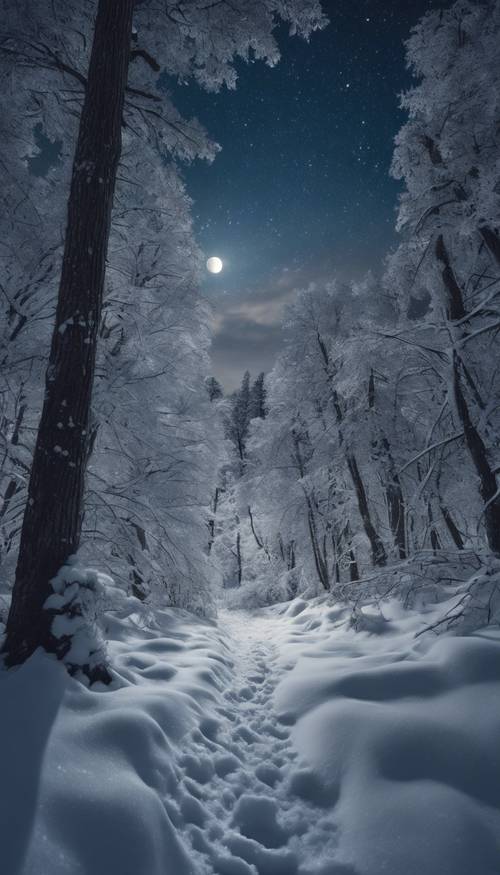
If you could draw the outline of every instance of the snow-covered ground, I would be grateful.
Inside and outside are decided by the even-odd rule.
[[[116,676],[112,691],[89,690],[67,675],[62,666],[39,652],[22,668],[0,674],[0,870],[3,875],[342,875],[496,875],[500,872],[500,636],[494,629],[465,637],[414,635],[432,620],[434,607],[426,614],[403,610],[397,601],[384,603],[383,614],[368,610],[364,632],[351,629],[347,612],[320,598],[308,604],[300,600],[255,612],[221,611],[217,624],[197,619],[179,610],[149,610],[131,598],[108,617],[109,652]]]

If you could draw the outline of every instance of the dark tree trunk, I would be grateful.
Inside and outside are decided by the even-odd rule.
[[[256,531],[252,512],[250,504],[247,508],[252,533],[255,541],[259,549],[265,550],[264,543],[259,537]]]
[[[389,465],[389,481],[385,486],[388,511],[389,524],[400,559],[405,559],[407,555],[405,521],[405,504],[400,479],[395,468],[386,437],[382,440],[386,446]]]
[[[236,540],[236,552],[237,562],[238,582],[238,586],[241,586],[242,580],[242,566],[241,543],[241,535],[238,529]]]
[[[349,554],[350,559],[349,568],[350,582],[358,582],[360,578],[359,571],[355,555],[352,549],[350,549]]]
[[[436,480],[436,485],[439,502],[439,507],[445,523],[453,542],[458,550],[463,550],[465,546],[463,538],[461,533],[451,513],[448,508],[444,503],[441,493],[440,482],[440,473],[438,473]]]
[[[280,551],[280,555],[283,562],[286,563],[287,570],[293,570],[296,564],[295,553],[295,541],[291,540],[285,547],[281,534],[282,533],[278,533],[278,544]],[[268,558],[271,558],[268,552]]]
[[[133,553],[128,553],[127,560],[131,568],[131,587],[133,595],[143,602],[147,596],[145,588],[145,582],[137,567],[137,561]],[[148,547],[146,533],[143,527],[129,518],[127,521],[133,528],[142,551],[148,551]]]
[[[32,466],[5,647],[8,665],[23,662],[39,645],[62,656],[61,644],[51,635],[51,615],[42,608],[51,591],[50,581],[79,546],[83,506],[84,475],[88,454],[91,397],[95,366],[97,336],[100,323],[106,259],[116,176],[121,149],[121,127],[129,58],[134,0],[99,0],[85,96],[81,116],[69,197],[65,244],[55,323],[46,378],[46,390]]]
[[[360,576],[359,569],[352,544],[352,536],[350,524],[348,521],[347,523],[341,537],[347,545],[349,558],[349,577],[351,582],[355,582],[360,580]],[[338,561],[337,566],[338,568]]]
[[[308,508],[308,524],[315,565],[319,580],[325,590],[329,591],[331,586],[328,568],[325,553],[322,554],[321,548],[319,542],[315,516],[310,498],[306,495],[306,500]]]
[[[280,551],[281,558],[284,563],[285,561],[285,551],[282,536],[280,532],[278,532],[277,538]]]
[[[208,552],[210,555],[215,537],[216,519],[218,507],[219,497],[222,491],[223,491],[220,487],[216,487],[215,492],[214,499],[212,505],[212,514],[209,520],[208,526],[209,530]]]
[[[346,456],[347,463],[353,482],[356,494],[359,511],[365,531],[370,543],[372,555],[372,561],[375,566],[385,566],[387,558],[383,543],[373,524],[370,513],[366,494],[355,456],[351,453],[347,453]]]
[[[356,494],[358,506],[362,522],[371,547],[373,565],[385,566],[387,559],[383,543],[375,529],[371,517],[366,493],[355,455],[352,451],[346,450],[345,454],[347,465],[351,475]],[[344,417],[338,393],[333,384],[333,375],[331,371],[330,360],[326,346],[318,331],[317,340],[324,364],[324,368],[330,387],[332,401],[336,416],[339,433],[339,444],[343,445],[342,423]],[[369,390],[373,390],[373,379]]]
[[[453,271],[449,258],[448,252],[444,242],[443,236],[439,235],[435,248],[436,256],[441,265],[443,283],[447,293],[447,308],[448,318],[452,321],[463,319],[466,315],[463,299],[462,291]]]
[[[496,476],[490,465],[486,448],[482,439],[471,418],[468,406],[462,388],[460,374],[460,361],[458,355],[454,353],[453,367],[454,389],[455,401],[459,417],[464,430],[465,442],[470,454],[479,479],[479,491],[484,504],[484,514],[486,534],[489,547],[493,553],[500,556],[500,492],[497,485]]]
[[[435,552],[441,550],[441,543],[437,529],[434,523],[434,517],[433,515],[431,502],[429,499],[427,506],[429,523],[430,531],[430,538],[432,550]]]
[[[386,488],[386,493],[388,505],[388,513],[390,526],[398,553],[400,559],[405,559],[407,555],[404,510],[404,506],[402,498],[402,492],[398,482],[392,482]]]
[[[458,550],[464,550],[464,542],[461,534],[448,508],[441,503],[440,508],[443,518],[453,541]]]
[[[375,434],[373,444],[376,449],[379,443],[376,436],[378,430],[380,434],[380,446],[383,452],[386,463],[385,488],[390,529],[394,539],[394,543],[400,559],[405,559],[407,555],[405,523],[405,505],[401,482],[394,463],[388,439],[383,431],[374,426]],[[376,398],[374,373],[372,368],[370,375],[368,389],[368,406],[370,410],[374,411]]]
[[[320,581],[325,590],[329,591],[331,586],[325,550],[322,556],[316,524],[316,516],[314,508],[315,502],[313,493],[312,497],[304,486],[302,486],[307,507],[308,525],[312,549],[317,573]],[[295,456],[294,461],[296,462],[301,478],[304,478],[305,472],[304,462],[302,455],[300,439],[296,432],[292,431],[295,449]]]
[[[491,229],[487,226],[480,226],[479,232],[488,249],[495,259],[498,265],[500,265],[500,238],[496,230]]]
[[[456,408],[464,433],[465,443],[479,479],[479,491],[484,504],[484,514],[486,534],[489,547],[496,555],[500,555],[500,497],[495,474],[490,464],[486,447],[478,430],[474,424],[462,386],[461,372],[464,368],[458,353],[453,351],[453,389]],[[462,293],[451,266],[449,257],[442,234],[436,243],[436,255],[443,268],[442,277],[448,301],[448,315],[451,320],[462,319],[465,315]],[[480,230],[484,239],[495,256],[497,236],[492,230],[485,227]]]
[[[127,561],[131,568],[131,587],[132,593],[139,601],[144,601],[147,595],[144,588],[144,579],[137,569],[135,560],[132,554],[127,554]]]

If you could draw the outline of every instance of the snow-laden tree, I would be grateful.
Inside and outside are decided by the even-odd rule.
[[[97,435],[90,460],[84,526],[85,554],[98,552],[116,579],[132,578],[135,594],[163,593],[172,603],[200,610],[207,609],[215,596],[214,569],[207,561],[207,530],[210,499],[216,486],[218,469],[224,451],[222,427],[206,390],[210,318],[207,304],[197,293],[199,254],[193,242],[188,199],[174,167],[158,167],[144,162],[143,154],[136,178],[144,180],[136,206],[142,205],[131,228],[125,220],[129,208],[117,198],[115,232],[111,239],[107,294],[105,298],[93,405]]]
[[[213,504],[214,551],[221,567],[224,587],[240,586],[242,581],[253,568],[256,544],[251,525],[252,513],[250,506],[241,505],[239,492],[239,483],[245,471],[247,454],[246,448],[250,423],[254,415],[258,415],[258,401],[263,398],[263,374],[251,385],[251,374],[246,370],[240,385],[220,408],[226,439],[227,456],[220,472],[220,479]]]
[[[117,172],[122,152],[122,125],[125,125],[125,149],[140,154],[145,144],[154,152],[158,165],[170,157],[213,156],[214,150],[197,124],[182,120],[169,99],[158,92],[157,83],[160,71],[185,79],[192,77],[206,88],[235,85],[234,58],[253,55],[274,64],[279,56],[272,32],[279,18],[289,22],[292,30],[305,36],[324,23],[317,0],[305,3],[257,2],[208,4],[196,1],[159,9],[152,1],[134,4],[132,0],[111,0],[85,4],[52,2],[15,4],[9,0],[3,4],[1,47],[5,66],[15,64],[17,93],[24,96],[23,124],[16,126],[21,141],[29,126],[42,122],[46,135],[56,140],[61,132],[71,153],[76,139],[55,320],[41,417],[30,475],[6,645],[10,662],[21,662],[40,644],[59,653],[68,643],[53,639],[50,618],[42,608],[49,592],[49,581],[79,546],[82,526],[85,472],[95,430],[90,416],[98,337],[102,324],[105,265],[112,226],[111,214],[116,186],[134,212],[134,180]]]
[[[219,399],[223,398],[224,393],[221,385],[215,377],[212,376],[207,378],[205,383],[207,391],[210,401],[216,401]]]
[[[358,573],[357,550],[363,563],[383,564],[386,560],[386,546],[379,530],[385,524],[369,497],[369,491],[379,493],[381,488],[366,466],[371,450],[368,393],[370,371],[366,354],[356,359],[351,337],[365,303],[358,292],[346,284],[333,282],[322,288],[312,286],[299,294],[288,315],[285,348],[267,382],[269,415],[265,420],[254,422],[250,441],[247,479],[252,496],[256,526],[267,535],[266,549],[287,565],[298,559],[310,579],[316,578],[324,589],[329,590],[344,568],[355,578]]]
[[[260,418],[263,419],[266,415],[266,398],[265,377],[265,373],[261,372],[252,385],[250,396],[250,419]]]
[[[392,173],[405,182],[397,224],[404,240],[390,261],[386,281],[408,305],[412,297],[428,302],[428,310],[417,322],[402,328],[396,341],[420,350],[420,363],[428,376],[433,375],[435,406],[423,450],[435,445],[459,447],[453,461],[458,466],[463,457],[462,446],[467,450],[470,490],[476,481],[483,508],[475,524],[484,530],[490,550],[500,553],[500,500],[497,477],[498,465],[499,410],[500,242],[498,231],[500,212],[500,155],[498,150],[500,65],[497,59],[500,34],[500,10],[497,3],[475,3],[461,0],[445,11],[428,13],[416,27],[408,44],[408,62],[419,83],[402,98],[410,117],[398,135]]]
[[[220,477],[212,505],[212,515],[210,525],[211,537],[210,541],[221,568],[224,588],[231,588],[259,577],[258,567],[263,554],[269,561],[269,555],[262,535],[258,530],[246,488],[242,481],[247,465],[247,442],[252,420],[266,418],[266,399],[265,376],[263,372],[252,382],[248,370],[243,376],[240,387],[220,405],[220,414],[226,437],[226,458],[220,469]],[[209,391],[213,396],[213,384],[209,382]]]
[[[289,312],[284,350],[266,381],[268,392],[268,418],[251,422],[244,474],[237,491],[252,507],[253,521],[270,564],[261,568],[262,598],[284,597],[312,584],[327,590],[345,580],[355,581],[372,568],[407,559],[426,551],[455,551],[478,546],[476,527],[482,516],[465,447],[457,444],[457,434],[440,439],[440,431],[451,425],[442,380],[437,380],[432,356],[426,361],[420,341],[415,347],[411,337],[417,325],[398,309],[400,302],[391,289],[369,275],[362,283],[333,282],[301,291]],[[281,575],[282,585],[277,594],[273,579]],[[400,346],[409,347],[404,356]]]
[[[208,318],[206,305],[195,291],[202,259],[192,239],[188,200],[174,164],[159,164],[154,150],[142,151],[139,161],[133,148],[125,148],[121,169],[136,192],[132,203],[126,190],[117,194],[116,219],[111,239],[103,318],[100,330],[100,354],[91,428],[91,475],[88,485],[84,526],[85,555],[106,564],[118,580],[130,578],[137,593],[146,594],[153,582],[157,591],[166,589],[179,604],[200,606],[199,592],[213,574],[205,560],[205,514],[214,479],[219,443],[201,380],[207,368]],[[4,395],[11,400],[11,424],[1,429],[5,442],[3,500],[0,511],[4,548],[4,575],[12,571],[30,461],[32,433],[41,392],[40,367],[53,313],[54,289],[33,282],[33,306],[45,305],[40,320],[26,306],[21,314],[5,308],[4,374],[9,374]],[[42,180],[45,190],[55,187],[53,174]],[[19,393],[19,398],[6,394],[9,385]],[[188,554],[182,541],[191,539]],[[208,605],[210,594],[202,598]]]
[[[240,463],[240,469],[243,469],[246,450],[246,443],[251,415],[251,397],[250,374],[247,370],[243,377],[240,388],[232,394],[230,412],[227,421],[227,437],[233,444]]]

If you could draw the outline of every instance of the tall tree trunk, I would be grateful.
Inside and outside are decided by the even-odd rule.
[[[430,534],[431,547],[434,552],[441,550],[441,541],[436,527],[434,521],[434,516],[433,514],[431,500],[429,499],[427,503],[427,508],[429,524]]]
[[[358,507],[365,531],[371,546],[372,558],[373,565],[378,566],[385,566],[387,558],[384,545],[373,524],[370,513],[366,494],[355,456],[349,452],[346,455],[346,459],[356,493]]]
[[[449,320],[454,321],[463,319],[466,315],[461,288],[457,280],[451,264],[446,246],[442,234],[437,239],[435,248],[436,256],[441,266],[441,274],[447,297],[447,314]]]
[[[383,434],[380,441],[385,454],[388,468],[387,473],[387,480],[385,486],[389,523],[395,546],[397,550],[400,559],[405,559],[407,555],[405,520],[405,503],[400,479],[396,469],[387,438]]]
[[[375,449],[379,444],[383,452],[386,464],[384,475],[389,524],[396,548],[400,559],[405,559],[407,555],[405,523],[405,503],[400,479],[394,461],[388,439],[382,429],[374,425],[374,434],[373,445]],[[374,373],[372,368],[370,375],[368,389],[368,408],[374,412],[376,398]],[[377,439],[377,432],[380,433]]]
[[[46,378],[46,390],[32,466],[5,647],[8,665],[23,662],[39,645],[62,656],[69,643],[61,644],[51,633],[51,615],[42,608],[51,591],[50,581],[79,546],[83,511],[84,476],[88,453],[91,396],[94,376],[97,337],[101,315],[106,258],[117,169],[121,151],[121,127],[129,58],[134,0],[99,0],[84,102],[81,115],[69,197],[65,243],[55,323]]]
[[[458,550],[463,550],[465,545],[461,534],[449,510],[445,505],[441,504],[440,508],[443,518],[453,541]]]
[[[406,541],[405,520],[404,501],[399,477],[395,474],[393,480],[386,485],[386,495],[388,507],[388,514],[390,527],[398,553],[400,559],[405,559],[407,556]]]
[[[239,528],[237,532],[236,543],[236,550],[237,566],[238,586],[241,586],[242,580],[242,565],[241,542],[241,536]]]
[[[345,454],[347,466],[353,482],[360,514],[365,533],[370,543],[373,565],[384,566],[387,560],[386,552],[383,543],[374,526],[371,517],[366,493],[355,455],[352,450],[346,449]],[[333,384],[333,375],[327,348],[318,330],[317,335],[317,341],[323,360],[324,368],[330,388],[332,401],[336,416],[339,433],[339,440],[341,446],[345,443],[342,432],[342,425],[344,417],[338,393]]]
[[[449,509],[445,504],[441,493],[440,482],[441,476],[439,472],[436,478],[436,486],[439,503],[439,507],[445,523],[453,542],[458,550],[463,550],[465,546],[462,535]]]
[[[500,238],[497,231],[485,225],[484,225],[479,228],[479,232],[488,249],[495,259],[498,265],[500,265]]]
[[[212,513],[210,517],[208,525],[209,530],[208,553],[209,555],[211,552],[215,537],[216,522],[216,518],[218,509],[219,498],[222,491],[224,491],[220,487],[216,487],[215,492],[214,499],[212,503]]]
[[[310,498],[306,495],[306,500],[308,508],[308,526],[315,565],[319,580],[325,590],[329,591],[331,587],[327,561],[324,553],[322,554],[317,531],[315,516]]]
[[[359,571],[354,551],[350,548],[349,555],[350,560],[349,565],[349,574],[351,582],[357,582],[360,578]]]
[[[353,582],[359,581],[360,577],[359,569],[353,547],[352,542],[352,535],[349,521],[348,521],[343,532],[343,536],[348,546],[349,554],[349,573],[350,581]]]
[[[453,362],[453,373],[455,402],[459,417],[464,430],[465,442],[471,456],[479,481],[479,491],[484,504],[484,514],[486,534],[489,548],[494,553],[500,557],[500,491],[498,487],[495,473],[491,467],[485,445],[471,418],[467,402],[462,389],[460,374],[460,359],[454,351]]]
[[[250,505],[248,505],[247,508],[252,533],[255,541],[259,549],[266,550],[263,542],[256,532],[252,510]]]
[[[326,556],[326,548],[322,556],[316,523],[314,491],[311,496],[304,485],[302,483],[302,487],[307,507],[308,526],[315,564],[316,570],[320,581],[325,590],[329,591],[331,586],[328,569],[328,564]],[[305,477],[305,470],[304,461],[302,455],[300,438],[296,432],[292,429],[292,436],[295,448],[295,455],[294,460],[297,464],[301,479]]]
[[[479,479],[479,491],[484,504],[485,527],[488,544],[493,553],[500,556],[500,494],[495,473],[490,464],[486,447],[478,430],[474,424],[462,386],[461,371],[464,367],[456,348],[453,352],[452,371],[454,400],[459,419],[464,431],[465,444],[468,450]],[[436,245],[436,256],[442,267],[442,277],[448,303],[448,314],[450,319],[463,319],[465,313],[462,292],[452,269],[443,236],[439,235]],[[496,235],[490,229],[482,228],[483,237],[494,253]],[[489,233],[488,240],[484,237],[487,230]]]

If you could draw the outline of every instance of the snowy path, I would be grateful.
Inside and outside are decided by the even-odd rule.
[[[276,635],[276,617],[264,614],[223,611],[219,618],[219,628],[225,631],[233,665],[230,669],[230,682],[223,694],[225,705],[216,707],[216,716],[206,719],[195,729],[178,762],[180,779],[179,800],[181,815],[178,825],[182,830],[184,842],[192,847],[198,860],[196,872],[214,872],[220,875],[293,875],[298,871],[299,862],[319,848],[328,857],[335,846],[335,830],[328,816],[328,807],[332,803],[309,770],[299,767],[288,728],[279,722],[273,708],[273,693],[285,669],[278,667],[278,648],[273,639]],[[328,869],[329,875],[349,871],[331,862]],[[301,865],[300,873],[308,871]]]

